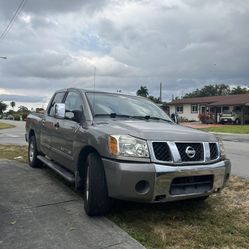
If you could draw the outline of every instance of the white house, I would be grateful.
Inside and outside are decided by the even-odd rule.
[[[179,117],[183,119],[199,121],[198,117],[200,113],[204,113],[209,112],[214,114],[217,122],[217,116],[221,113],[228,110],[233,111],[240,111],[243,115],[249,113],[249,94],[238,94],[240,95],[217,96],[203,97],[191,98],[187,98],[175,100],[167,104],[169,110],[169,114],[178,114]]]

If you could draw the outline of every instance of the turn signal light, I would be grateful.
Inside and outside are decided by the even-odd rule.
[[[111,154],[116,156],[117,154],[118,156],[118,143],[116,138],[112,136],[109,136],[109,150],[111,153]]]

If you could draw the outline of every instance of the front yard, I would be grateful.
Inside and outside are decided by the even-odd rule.
[[[232,177],[228,187],[220,194],[216,194],[203,202],[193,201],[187,201],[175,203],[161,204],[141,204],[119,201],[115,203],[111,212],[107,217],[118,225],[146,247],[152,249],[173,249],[182,248],[186,249],[221,248],[225,249],[248,248],[249,242],[249,180],[236,177]],[[27,162],[27,146],[10,146],[0,145],[0,158],[13,159],[20,156],[22,157],[16,160]]]
[[[221,125],[223,126],[218,126],[210,127],[202,129],[202,130],[214,132],[230,133],[245,134],[249,134],[249,125]]]
[[[5,124],[7,123],[0,122],[0,129],[14,128],[16,126],[9,124]]]
[[[186,249],[203,248],[248,248],[249,242],[249,180],[242,179],[237,177],[232,177],[229,186],[222,193],[214,195],[204,202],[192,201],[187,201],[175,203],[161,204],[156,205],[127,203],[120,202],[108,217],[140,242],[147,248],[164,249],[169,248],[173,249],[182,248]]]

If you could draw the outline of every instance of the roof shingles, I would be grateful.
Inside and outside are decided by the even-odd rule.
[[[173,102],[168,103],[168,105],[190,104],[205,104],[213,106],[230,105],[244,105],[249,103],[249,93],[245,94],[232,95],[224,96],[217,96],[203,97],[191,98],[187,98],[171,101]]]

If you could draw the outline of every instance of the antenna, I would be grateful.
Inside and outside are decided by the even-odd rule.
[[[94,78],[94,92],[95,90],[95,85],[96,71],[96,67],[94,65],[94,76],[93,74]]]
[[[93,120],[94,122],[95,114],[95,90],[96,76],[96,68],[94,65],[93,83],[94,85],[94,89],[93,104]]]

